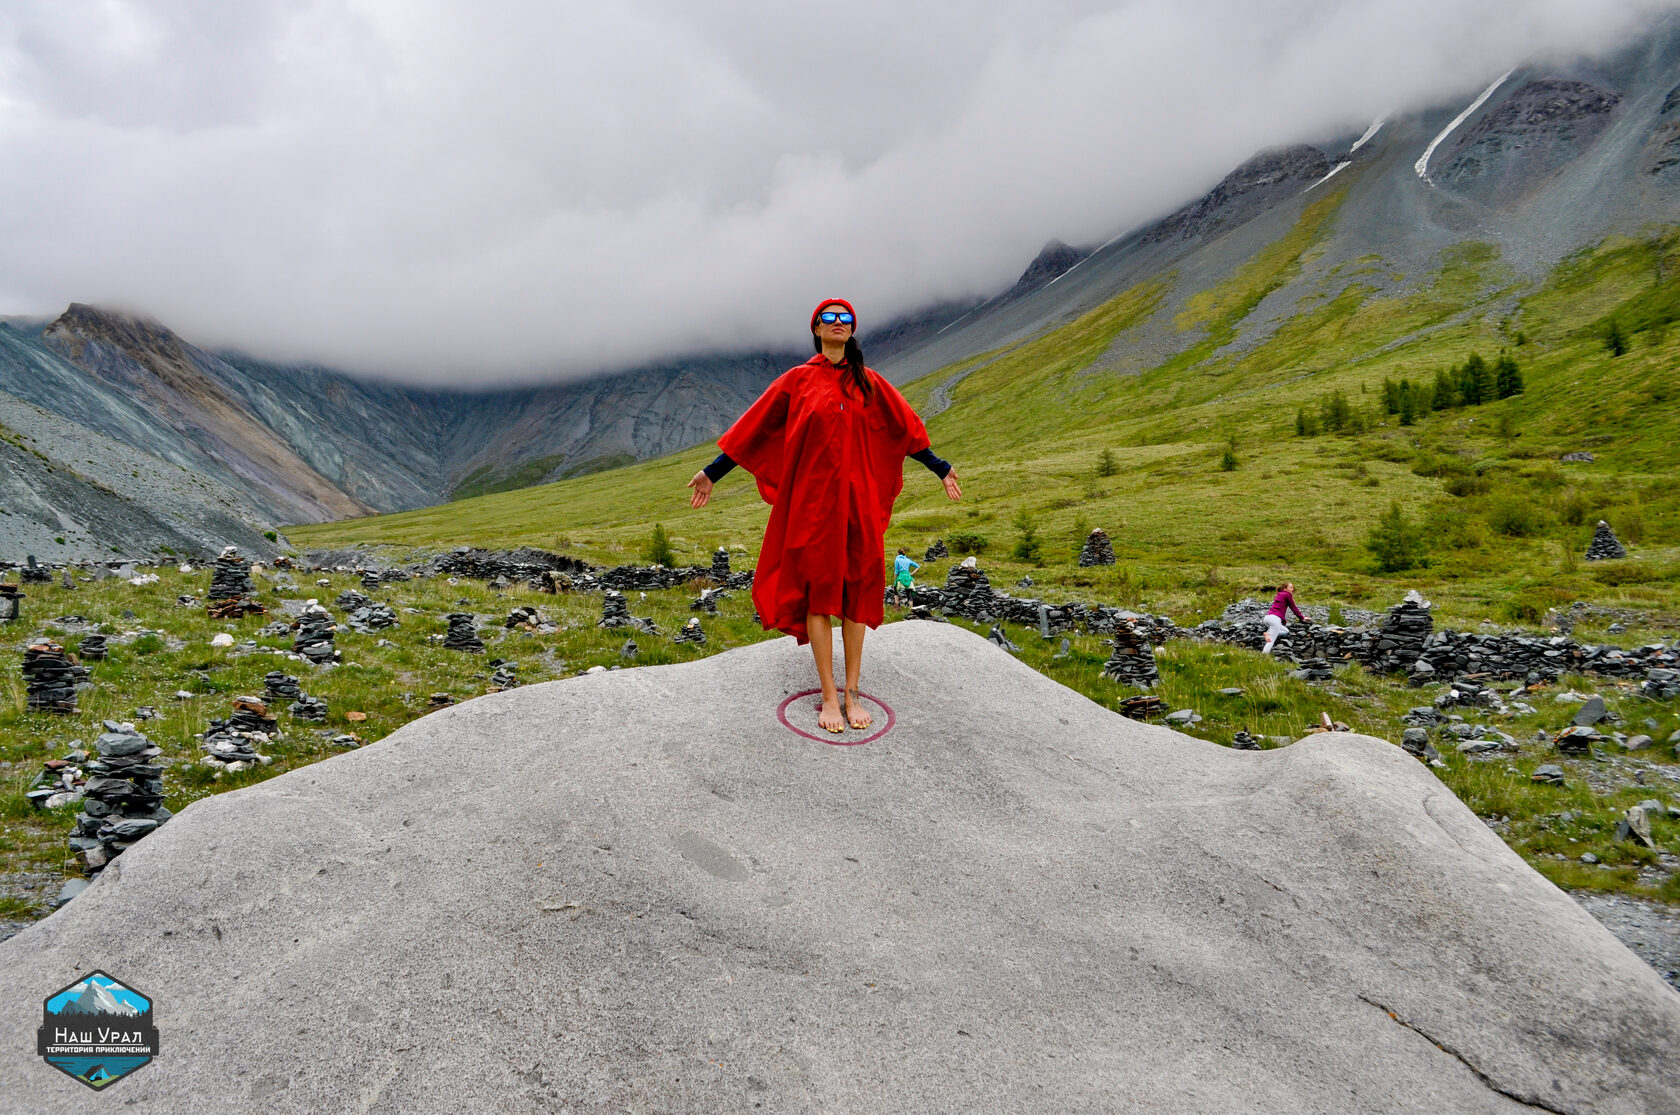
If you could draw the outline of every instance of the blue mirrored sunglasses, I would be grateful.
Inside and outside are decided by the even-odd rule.
[[[836,322],[849,325],[854,323],[854,314],[843,312],[824,311],[819,315],[820,321],[825,324],[832,324]]]

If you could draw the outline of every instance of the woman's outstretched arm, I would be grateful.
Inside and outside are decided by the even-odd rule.
[[[725,453],[720,453],[717,458],[693,477],[686,485],[694,490],[691,499],[691,507],[696,509],[704,507],[708,501],[714,483],[736,467],[736,463]]]
[[[935,455],[930,447],[908,455],[910,458],[923,464],[941,478],[949,500],[960,500],[961,492],[954,468],[951,464]]]

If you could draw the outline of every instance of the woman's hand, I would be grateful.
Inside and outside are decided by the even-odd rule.
[[[955,501],[961,499],[961,491],[958,483],[956,471],[954,467],[948,471],[943,479],[944,488],[949,499]]]
[[[713,482],[706,474],[704,470],[700,470],[686,485],[694,490],[691,499],[691,508],[697,509],[702,508],[708,503],[713,486]]]

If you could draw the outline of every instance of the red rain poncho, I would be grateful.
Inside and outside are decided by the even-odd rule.
[[[894,501],[902,487],[904,457],[930,447],[924,424],[896,388],[871,369],[865,371],[874,389],[868,401],[862,398],[848,370],[819,354],[782,374],[719,440],[719,448],[753,476],[771,511],[754,579],[752,597],[764,627],[794,635],[802,646],[808,641],[806,615],[836,615],[877,628],[882,621],[885,578],[883,541]]]

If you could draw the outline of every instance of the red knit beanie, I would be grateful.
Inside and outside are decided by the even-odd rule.
[[[810,326],[813,331],[817,328],[820,314],[824,308],[833,305],[838,305],[844,307],[846,311],[853,314],[854,320],[852,324],[855,336],[857,325],[857,317],[856,312],[848,301],[840,298],[829,298],[820,302],[812,314]]]

